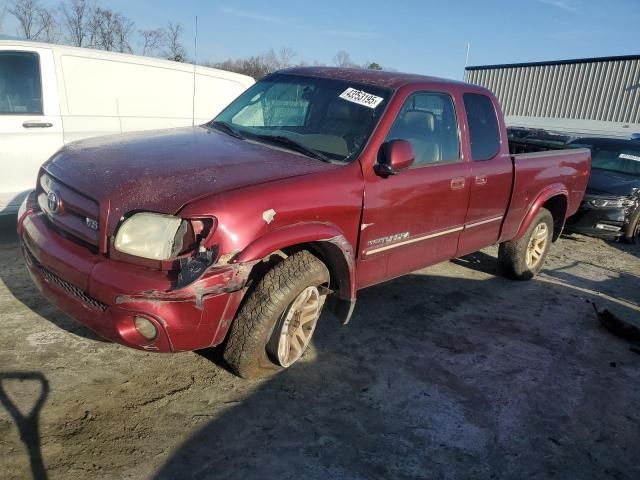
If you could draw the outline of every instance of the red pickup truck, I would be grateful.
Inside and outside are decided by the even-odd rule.
[[[291,365],[305,352],[325,304],[344,324],[351,318],[359,289],[498,243],[499,261],[507,274],[518,279],[530,279],[540,270],[551,243],[559,237],[566,219],[579,207],[591,171],[588,149],[511,155],[499,105],[492,93],[478,86],[415,75],[387,72],[325,68],[296,68],[272,74],[248,89],[211,122],[198,127],[89,140],[64,147],[41,168],[35,189],[22,206],[17,224],[26,263],[35,284],[59,308],[107,339],[138,349],[163,352],[194,350],[224,344],[224,359],[237,374],[246,377],[266,374]]]

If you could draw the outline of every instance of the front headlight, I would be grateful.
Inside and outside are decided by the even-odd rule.
[[[594,198],[587,200],[593,207],[600,208],[625,208],[635,206],[636,202],[635,199],[623,197],[624,198],[612,198],[608,199],[602,198]]]
[[[183,240],[189,226],[188,221],[173,216],[154,213],[137,213],[126,220],[119,228],[115,240],[115,248],[121,252],[139,257],[156,260],[166,260],[176,256],[183,250]]]

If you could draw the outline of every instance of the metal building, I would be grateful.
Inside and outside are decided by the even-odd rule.
[[[640,131],[640,55],[528,63],[466,67],[465,81],[487,87],[495,93],[501,103],[508,125],[541,128],[585,134],[627,136]]]

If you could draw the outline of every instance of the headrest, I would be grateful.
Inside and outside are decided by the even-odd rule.
[[[351,120],[351,110],[347,102],[343,100],[339,100],[331,103],[328,108],[327,114],[327,118],[334,120]]]
[[[406,126],[413,131],[430,132],[434,132],[435,128],[435,116],[432,112],[413,110],[405,113],[403,120]]]

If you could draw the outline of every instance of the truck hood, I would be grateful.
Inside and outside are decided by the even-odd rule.
[[[231,137],[221,132],[204,127],[194,127],[112,136],[86,140],[70,144],[54,155],[44,166],[45,170],[68,186],[99,202],[102,215],[108,210],[108,232],[112,232],[121,216],[133,210],[144,210],[175,215],[187,203],[203,197],[242,187],[331,169],[337,166],[293,152]]]
[[[596,195],[627,196],[631,195],[634,188],[640,188],[640,177],[594,168],[592,170],[587,190],[587,194],[592,195]]]

